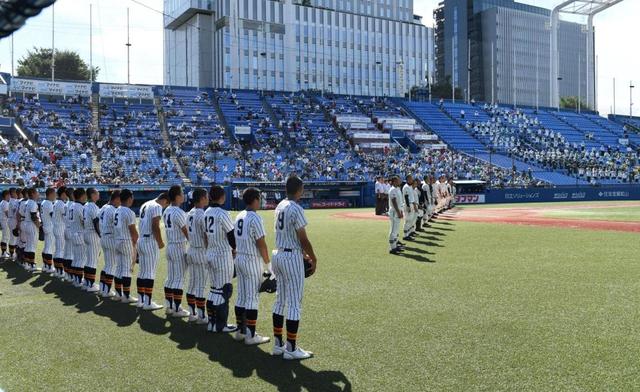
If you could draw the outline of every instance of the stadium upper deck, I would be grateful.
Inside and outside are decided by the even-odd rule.
[[[563,185],[584,184],[635,183],[640,180],[638,159],[639,135],[633,119],[605,118],[596,114],[526,108],[516,109],[478,103],[418,102],[401,99],[323,95],[306,92],[293,93],[219,90],[153,86],[109,85],[94,83],[84,97],[70,97],[58,92],[42,91],[37,94],[17,91],[4,102],[29,140],[10,141],[12,147],[0,153],[3,178],[30,181],[36,178],[51,184],[61,178],[102,183],[126,183],[159,184],[179,182],[202,184],[240,180],[280,181],[293,171],[311,180],[370,180],[379,174],[417,172],[450,175],[459,178],[488,180],[495,186]]]

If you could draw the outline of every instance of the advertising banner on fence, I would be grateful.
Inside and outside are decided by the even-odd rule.
[[[351,207],[348,200],[312,200],[309,204],[311,208],[318,209],[343,208]]]
[[[640,200],[640,186],[627,185],[627,186],[578,187],[541,188],[521,189],[488,190],[486,194],[486,203],[540,202],[571,201],[624,200]]]
[[[481,204],[485,203],[485,195],[483,194],[459,194],[455,196],[455,203],[458,204]]]
[[[12,92],[17,93],[42,94],[47,95],[78,96],[89,97],[91,94],[91,83],[75,82],[67,82],[51,81],[30,79],[12,78],[10,88]]]
[[[152,86],[142,86],[122,84],[111,84],[101,83],[99,89],[101,97],[116,98],[124,98],[147,99],[153,99],[154,96]]]

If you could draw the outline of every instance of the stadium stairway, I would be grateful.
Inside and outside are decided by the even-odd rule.
[[[166,119],[163,106],[160,97],[154,97],[154,105],[157,111],[158,115],[158,120],[160,124],[161,134],[163,141],[165,146],[171,146],[169,135],[167,130]],[[178,174],[183,182],[183,184],[188,186],[192,184],[191,179],[187,176],[185,174],[182,164],[175,155],[173,148],[171,148],[171,153],[170,160],[177,170]]]
[[[217,115],[220,124],[225,130],[227,136],[231,142],[238,142],[238,140],[233,132],[230,128],[226,118],[219,103],[219,97],[217,91],[212,100],[212,104]]]

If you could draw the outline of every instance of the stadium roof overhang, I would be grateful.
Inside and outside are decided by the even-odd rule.
[[[564,13],[588,16],[594,15],[605,10],[624,0],[568,0],[554,8],[560,13]]]
[[[560,99],[559,92],[559,73],[558,32],[558,27],[560,14],[566,14],[583,16],[587,17],[586,33],[591,35],[593,31],[593,19],[595,15],[625,0],[567,0],[554,7],[551,13],[550,24],[551,35],[550,56],[550,103],[554,106],[559,106]],[[590,93],[592,93],[595,106],[597,106],[595,91],[591,92],[588,85],[587,90],[587,106],[590,106]],[[591,55],[596,51],[593,45],[593,37],[590,37],[591,45]],[[589,70],[587,67],[587,84],[589,79]],[[587,44],[587,54],[589,57],[589,44]]]

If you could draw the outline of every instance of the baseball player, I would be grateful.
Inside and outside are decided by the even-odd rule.
[[[423,209],[424,197],[422,194],[421,184],[419,178],[420,177],[416,177],[413,184],[415,199],[418,205],[418,210],[416,211],[415,224],[415,232],[423,232],[422,227]]]
[[[46,188],[45,195],[46,199],[40,204],[42,228],[44,235],[44,245],[42,253],[43,265],[43,271],[53,275],[56,270],[54,269],[53,262],[53,258],[55,243],[55,238],[53,232],[53,207],[56,196],[55,188]]]
[[[84,270],[85,282],[83,290],[94,293],[99,291],[98,287],[94,285],[96,278],[97,266],[101,245],[100,237],[101,233],[99,225],[99,215],[100,209],[96,204],[100,197],[98,191],[94,188],[88,188],[86,193],[87,201],[84,207],[83,213],[84,238],[86,246],[86,262],[84,266]]]
[[[17,216],[18,200],[17,191],[14,187],[9,189],[10,194],[9,205],[8,220],[10,233],[9,240],[9,252],[10,256],[14,261],[17,259],[17,255],[16,250],[18,238],[14,233],[17,229]]]
[[[193,207],[189,212],[187,216],[189,236],[189,248],[187,254],[187,268],[189,275],[189,281],[187,291],[187,300],[191,314],[189,317],[189,321],[199,324],[208,324],[208,319],[205,312],[206,301],[204,295],[204,291],[208,277],[207,275],[208,269],[206,254],[208,245],[205,227],[204,209],[209,203],[207,190],[200,188],[194,188],[192,197]]]
[[[86,245],[84,235],[84,221],[83,217],[84,211],[84,204],[86,201],[86,191],[82,188],[76,188],[74,191],[74,201],[67,213],[67,218],[70,222],[70,239],[73,251],[73,260],[71,266],[71,273],[73,276],[73,286],[86,290],[83,284],[84,267],[86,263]]]
[[[265,238],[265,231],[262,219],[255,211],[260,208],[261,203],[259,190],[255,188],[246,188],[242,196],[246,209],[237,215],[234,226],[237,248],[237,255],[235,261],[238,279],[238,294],[235,308],[235,312],[238,329],[233,337],[238,341],[244,341],[246,345],[256,345],[269,342],[270,338],[261,336],[256,333],[256,325],[258,317],[259,291],[263,273],[263,265],[269,265],[269,256]]]
[[[232,282],[234,267],[233,259],[236,248],[233,222],[230,217],[229,213],[222,208],[226,200],[225,191],[221,186],[212,185],[209,194],[212,203],[205,213],[206,232],[208,240],[207,257],[211,287],[207,302],[207,309],[209,320],[207,331],[212,332],[236,332],[237,326],[227,324],[229,308],[229,303],[233,290]]]
[[[16,218],[18,231],[17,250],[17,260],[20,265],[25,269],[29,269],[30,264],[26,262],[26,259],[24,253],[24,249],[26,245],[25,236],[24,225],[24,221],[26,213],[27,193],[27,188],[22,188],[17,193],[18,198],[19,198],[17,210],[17,216]]]
[[[457,191],[454,180],[450,178],[449,183],[449,189],[448,187],[450,199],[449,204],[449,208],[451,208],[455,207],[455,198]]]
[[[431,188],[431,176],[425,175],[424,178],[424,182],[422,186],[422,189],[425,196],[426,211],[423,220],[423,226],[428,226],[428,223],[431,218],[432,213],[433,209],[432,205],[433,203],[433,196]]]
[[[117,265],[116,254],[117,245],[114,234],[114,217],[116,209],[121,206],[120,197],[120,190],[114,190],[111,194],[109,202],[102,207],[100,211],[100,223],[101,243],[104,259],[104,266],[100,274],[100,295],[104,298],[110,298],[117,295],[111,290],[116,272]]]
[[[415,198],[415,193],[413,189],[413,175],[408,175],[406,179],[406,184],[402,187],[402,192],[404,199],[405,214],[404,235],[403,240],[412,240],[414,233],[414,229],[415,219],[417,211],[417,201]]]
[[[317,260],[306,232],[307,221],[305,217],[303,208],[297,203],[303,194],[304,188],[302,180],[294,175],[286,180],[286,188],[287,198],[279,203],[275,211],[276,252],[273,258],[273,271],[278,280],[272,318],[273,322],[274,342],[273,355],[281,355],[287,360],[310,358],[313,354],[297,346],[297,336],[301,315],[301,306],[303,295],[305,272],[303,258],[307,258],[311,265],[310,275],[315,272]],[[286,314],[286,321],[287,339],[285,344],[283,338],[283,330]]]
[[[138,299],[130,295],[131,277],[136,261],[136,245],[139,238],[138,232],[136,228],[136,215],[130,208],[134,201],[133,193],[127,189],[123,189],[120,194],[121,204],[116,210],[114,216],[114,233],[116,241],[116,252],[117,268],[115,278],[115,282],[117,295],[113,298],[124,303],[136,303]]]
[[[391,184],[392,186],[389,191],[389,216],[390,222],[389,245],[389,253],[394,254],[399,254],[402,249],[400,247],[398,243],[398,239],[401,221],[403,217],[404,204],[402,194],[400,188],[400,181],[399,177],[395,176],[391,178]]]
[[[73,245],[72,235],[73,217],[69,215],[75,202],[74,197],[74,188],[66,188],[66,194],[67,198],[65,208],[65,230],[64,253],[64,264],[63,262],[65,280],[69,282],[74,282],[72,266],[74,243]]]
[[[66,187],[62,186],[57,191],[57,195],[58,199],[53,203],[53,216],[52,220],[53,228],[53,232],[55,240],[55,251],[54,255],[55,277],[64,278],[65,246],[66,204],[68,198],[66,194]]]
[[[140,268],[137,279],[138,297],[137,307],[152,311],[161,309],[163,306],[151,301],[155,278],[159,257],[160,249],[164,248],[164,243],[162,239],[160,228],[160,223],[163,209],[167,207],[168,203],[168,194],[164,191],[155,199],[145,202],[140,209],[140,218],[139,227],[140,237],[137,244]]]
[[[167,276],[164,286],[166,306],[166,314],[175,317],[188,317],[190,313],[180,307],[183,293],[182,287],[184,275],[186,268],[186,244],[189,237],[186,221],[186,214],[180,207],[184,201],[184,195],[181,187],[177,185],[170,187],[168,194],[171,205],[167,208],[163,214],[163,222],[165,227],[167,240],[168,244],[166,254],[168,266],[167,272]]]
[[[41,270],[36,267],[35,258],[35,253],[37,248],[38,236],[38,231],[41,223],[38,204],[39,194],[36,188],[29,188],[27,191],[27,195],[28,199],[23,204],[24,207],[22,215],[23,218],[21,231],[24,241],[24,259],[28,265],[28,269],[33,272]]]
[[[7,250],[10,239],[9,216],[9,212],[10,190],[2,190],[2,199],[0,202],[0,227],[2,231],[2,238],[0,244],[1,258],[8,259],[10,255]]]

